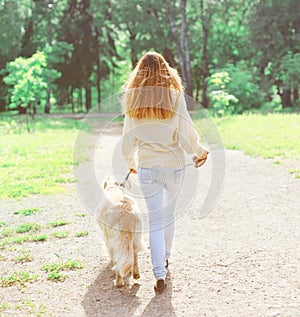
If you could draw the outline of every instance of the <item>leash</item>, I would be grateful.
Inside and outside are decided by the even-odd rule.
[[[117,185],[123,188],[125,188],[125,185],[132,171],[130,170],[126,176],[124,181],[121,183]]]
[[[194,163],[189,163],[184,165],[183,167],[193,166],[197,168],[200,167],[206,162],[207,158],[207,157],[201,160],[197,163],[197,159],[195,158],[193,158]],[[117,185],[120,187],[125,188],[125,185],[129,177],[132,172],[131,169],[126,176],[124,181],[121,183]]]

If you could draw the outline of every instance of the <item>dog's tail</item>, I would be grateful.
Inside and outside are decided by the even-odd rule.
[[[117,268],[121,276],[127,276],[130,272],[133,266],[134,262],[134,251],[133,240],[135,232],[136,221],[136,217],[132,210],[130,202],[125,198],[121,201],[122,205],[122,209],[119,216],[120,250],[119,250],[116,261]]]

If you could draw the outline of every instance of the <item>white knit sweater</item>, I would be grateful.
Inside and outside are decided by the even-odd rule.
[[[137,170],[137,167],[147,168],[158,167],[172,168],[177,167],[182,167],[185,163],[184,150],[189,154],[194,154],[198,157],[202,156],[206,150],[200,145],[200,141],[191,118],[187,110],[185,99],[183,94],[181,94],[176,111],[173,117],[166,119],[136,119],[126,116],[125,117],[123,132],[122,149],[123,154],[128,163],[128,168]]]

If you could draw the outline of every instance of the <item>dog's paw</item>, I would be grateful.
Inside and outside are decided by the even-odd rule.
[[[123,287],[125,284],[123,278],[121,279],[114,280],[114,286],[118,288]]]
[[[133,275],[134,280],[135,279],[139,279],[140,277],[140,273],[138,272],[134,272]]]

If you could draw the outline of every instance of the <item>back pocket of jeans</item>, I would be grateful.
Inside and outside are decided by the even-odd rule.
[[[157,173],[157,171],[155,171],[145,168],[141,168],[139,171],[138,176],[142,184],[149,184],[153,183],[156,179]]]
[[[184,170],[182,169],[177,169],[179,170],[175,170],[174,173],[174,180],[176,184],[179,184],[183,182],[184,174]]]

